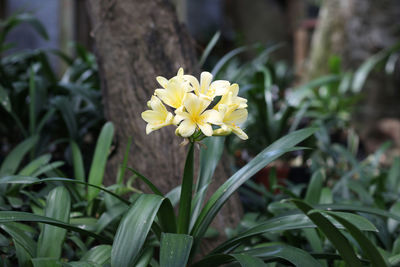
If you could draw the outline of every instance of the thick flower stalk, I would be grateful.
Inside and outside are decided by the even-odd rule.
[[[228,135],[232,132],[245,141],[248,137],[239,125],[247,119],[247,99],[238,96],[239,88],[238,84],[232,84],[228,81],[222,80],[213,81],[213,77],[211,73],[207,72],[202,72],[200,76],[200,83],[194,76],[186,75],[181,67],[176,75],[170,79],[162,77],[157,77],[158,82],[162,88],[156,89],[154,94],[148,104],[150,110],[142,112],[142,118],[147,122],[146,133],[148,134],[165,126],[174,125],[177,127],[175,133],[179,136],[186,138],[192,141],[197,141],[207,136],[215,136]]]

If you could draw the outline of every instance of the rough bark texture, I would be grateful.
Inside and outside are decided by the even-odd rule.
[[[196,57],[192,42],[184,27],[178,21],[173,7],[168,1],[158,0],[88,0],[88,9],[93,28],[92,33],[95,41],[96,53],[99,65],[106,116],[115,125],[117,137],[117,150],[107,166],[107,175],[108,183],[114,182],[118,166],[122,161],[127,140],[132,136],[133,142],[128,165],[137,169],[148,177],[165,192],[180,184],[186,152],[186,148],[179,146],[181,139],[174,135],[174,127],[164,128],[149,135],[145,135],[145,123],[141,118],[140,113],[147,109],[146,104],[157,87],[155,76],[163,76],[169,78],[175,75],[179,67],[183,67],[187,73],[197,73],[195,66]],[[235,196],[227,204],[215,221],[215,227],[221,231],[227,226],[231,226],[237,223],[240,215],[241,208],[238,200]],[[211,191],[212,191],[228,177],[226,170],[219,165]],[[138,184],[139,189],[148,191],[144,184]],[[208,243],[206,249],[208,250],[212,243]]]
[[[372,55],[383,49],[391,46],[400,40],[400,30],[398,22],[400,17],[400,1],[384,0],[325,0],[320,13],[319,24],[313,38],[311,55],[309,64],[308,79],[327,73],[329,57],[333,55],[339,55],[342,60],[342,64],[345,70],[354,70],[359,67],[361,63]],[[356,122],[364,129],[368,122],[387,117],[400,117],[400,107],[398,103],[400,96],[398,70],[396,76],[388,79],[382,72],[372,74],[363,90],[364,100],[358,113]]]

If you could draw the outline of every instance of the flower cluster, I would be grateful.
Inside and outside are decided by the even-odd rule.
[[[154,94],[148,104],[149,110],[142,112],[142,118],[147,122],[146,133],[148,134],[165,126],[172,125],[177,125],[176,135],[188,138],[192,136],[197,136],[228,135],[232,132],[245,141],[248,137],[246,134],[238,125],[244,122],[247,118],[247,99],[238,96],[239,88],[238,84],[232,84],[228,81],[222,80],[212,81],[213,77],[211,73],[207,72],[201,72],[200,83],[194,76],[188,75],[184,75],[184,71],[181,67],[176,75],[169,80],[163,77],[157,77],[157,81],[161,85],[162,89],[156,89]],[[165,105],[173,109],[173,113],[168,110]]]

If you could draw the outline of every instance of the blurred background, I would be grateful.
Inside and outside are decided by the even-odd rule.
[[[229,0],[175,0],[174,3],[179,21],[185,24],[195,42],[195,48],[200,56],[214,35],[218,38],[202,67],[209,71],[225,55],[236,48],[255,45],[259,47],[241,52],[234,60],[242,62],[252,60],[259,55],[263,47],[280,46],[267,56],[269,61],[284,75],[281,86],[289,88],[300,85],[327,74],[342,73],[356,70],[366,60],[380,51],[394,46],[399,39],[400,26],[397,19],[400,15],[399,1],[360,1],[282,0],[255,0],[251,1]],[[5,20],[16,14],[29,14],[44,27],[45,35],[39,33],[28,23],[23,23],[6,33],[4,42],[12,44],[2,55],[7,55],[26,50],[46,50],[59,51],[72,58],[77,56],[76,43],[93,53],[95,48],[91,34],[92,28],[85,0],[45,0],[41,1],[17,0],[0,0],[0,19]],[[384,139],[398,139],[400,108],[398,104],[400,97],[397,53],[393,54],[384,70],[372,74],[351,113],[353,126],[357,127],[368,148],[373,150]],[[47,53],[48,60],[57,76],[63,75],[67,67],[66,62],[54,53]],[[400,139],[393,142],[400,143]]]

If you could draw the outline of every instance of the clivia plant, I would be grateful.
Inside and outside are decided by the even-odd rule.
[[[189,148],[183,172],[181,190],[176,190],[165,195],[143,175],[131,169],[138,177],[149,185],[154,194],[136,194],[128,200],[121,197],[113,187],[103,188],[98,181],[89,177],[88,182],[76,179],[23,177],[6,174],[0,178],[0,184],[32,184],[52,182],[63,184],[50,192],[45,207],[46,211],[43,215],[17,211],[0,211],[0,225],[12,222],[38,222],[46,224],[52,229],[62,228],[74,234],[78,247],[87,249],[75,254],[75,258],[67,262],[60,259],[60,249],[52,256],[44,251],[38,254],[42,245],[47,242],[36,241],[26,233],[21,240],[21,232],[25,231],[24,224],[14,224],[15,231],[9,233],[24,253],[17,261],[33,262],[35,266],[46,261],[71,266],[81,266],[85,263],[89,266],[195,266],[217,266],[228,263],[238,263],[242,266],[264,266],[264,260],[275,261],[282,259],[294,263],[293,253],[301,258],[305,266],[318,266],[318,261],[305,251],[282,244],[273,244],[248,251],[240,245],[250,237],[261,233],[317,227],[305,214],[289,215],[260,225],[226,241],[204,257],[195,261],[195,256],[210,224],[229,197],[244,183],[265,166],[287,152],[302,149],[295,146],[314,133],[315,129],[310,128],[297,131],[281,138],[266,148],[251,161],[232,176],[205,202],[205,196],[218,161],[222,153],[224,136],[233,133],[243,140],[249,138],[239,126],[247,117],[246,100],[238,96],[239,86],[226,81],[212,81],[212,74],[205,72],[201,73],[200,83],[194,76],[184,75],[183,70],[179,70],[177,75],[171,79],[157,78],[162,88],[156,90],[148,104],[150,109],[142,113],[143,119],[149,123],[146,128],[147,134],[168,125],[175,125],[178,137],[183,137]],[[96,218],[93,212],[95,207],[109,206],[108,211],[112,212],[115,205],[121,205],[125,213],[121,220],[118,216],[112,218],[117,227],[96,227],[94,231],[89,227],[79,228],[71,219],[72,214],[60,217],[58,212],[47,212],[47,206],[53,206],[62,198],[62,203],[72,207],[74,189],[71,185],[75,183],[79,186],[85,184],[90,194],[85,205],[90,208],[86,215],[98,222],[104,217]],[[206,146],[201,146],[199,176],[194,184],[194,148],[201,140]],[[178,216],[174,211],[173,193],[179,201]],[[40,234],[55,238],[55,230]],[[113,206],[108,205],[110,198],[113,199]]]

